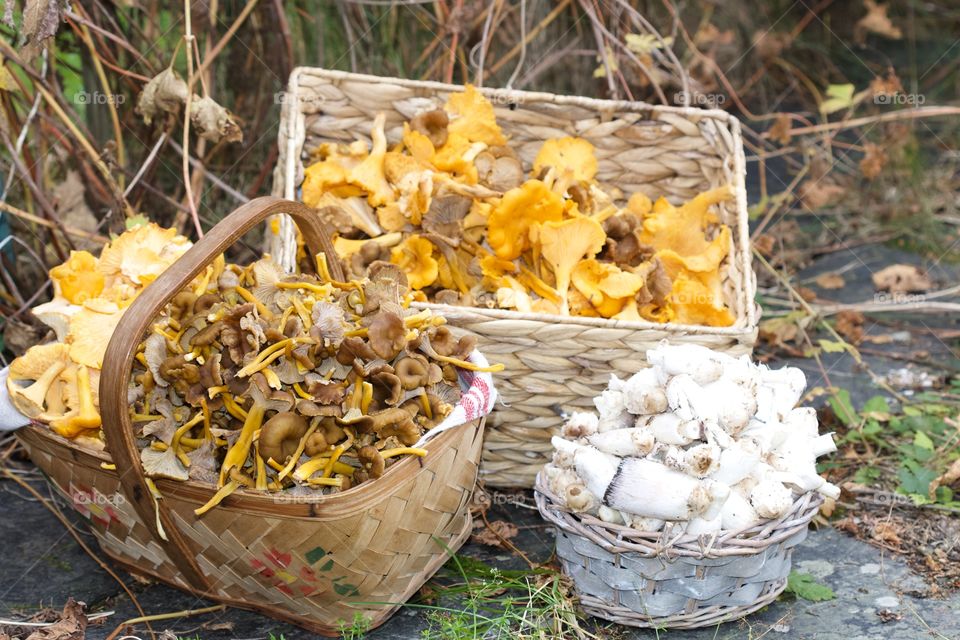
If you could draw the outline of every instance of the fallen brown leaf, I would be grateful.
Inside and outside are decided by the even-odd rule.
[[[816,278],[815,283],[822,289],[833,290],[842,288],[847,284],[841,275],[831,272],[829,273],[822,274]]]
[[[895,26],[887,14],[888,4],[881,5],[873,0],[864,0],[864,6],[867,10],[867,14],[858,21],[854,28],[854,41],[861,45],[865,43],[867,33],[871,32],[889,39],[902,39],[902,32],[900,28]]]
[[[59,0],[26,0],[23,10],[22,25],[22,35],[24,39],[24,45],[20,52],[27,63],[40,52],[45,45],[46,41],[56,33],[62,20],[62,8],[67,6]]]
[[[859,164],[863,176],[869,180],[872,180],[880,174],[887,161],[887,155],[885,150],[878,145],[869,142],[864,145],[865,153]]]
[[[778,114],[768,133],[771,139],[778,142],[782,145],[786,145],[791,139],[791,135],[789,132],[791,128],[791,120],[788,114]]]
[[[940,486],[949,486],[960,479],[960,458],[957,458],[946,471],[931,482],[929,488],[929,496],[932,500],[935,497],[936,491]]]
[[[850,342],[856,345],[862,341],[864,334],[864,330],[863,326],[865,319],[864,315],[858,311],[846,310],[839,313],[836,318],[836,331]]]
[[[820,180],[816,181],[808,180],[801,184],[799,191],[800,196],[804,204],[811,209],[815,210],[835,203],[842,197],[846,190],[845,188],[841,186],[826,180]]]
[[[873,527],[872,537],[876,540],[886,543],[893,546],[900,546],[902,541],[896,525],[890,522],[879,522]]]
[[[914,265],[902,264],[893,264],[873,274],[872,279],[875,286],[878,290],[884,290],[895,294],[927,291],[933,287],[932,283],[924,271]]]
[[[479,531],[471,536],[471,542],[484,545],[505,548],[504,540],[509,540],[516,536],[519,531],[516,525],[502,520],[489,521],[489,526],[485,526]]]
[[[85,631],[87,624],[87,619],[84,613],[84,603],[75,601],[72,597],[67,600],[60,618],[58,621],[49,626],[38,629],[28,636],[26,640],[83,640],[85,636]]]

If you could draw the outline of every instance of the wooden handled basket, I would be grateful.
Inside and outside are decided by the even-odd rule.
[[[484,418],[442,432],[428,443],[424,458],[408,457],[391,466],[382,478],[333,495],[300,496],[238,490],[199,519],[193,511],[208,501],[217,488],[191,481],[156,480],[162,499],[154,500],[143,473],[126,395],[133,359],[144,333],[170,299],[252,226],[281,211],[295,218],[311,251],[334,255],[329,238],[309,207],[267,196],[250,202],[230,214],[141,293],[125,312],[106,350],[99,394],[107,452],[91,451],[57,435],[45,425],[33,424],[19,431],[17,436],[56,489],[87,517],[103,551],[130,572],[155,578],[196,595],[289,621],[321,634],[337,635],[343,621],[349,626],[357,612],[367,617],[372,628],[382,623],[425,582],[468,537],[472,525],[469,506],[477,477]],[[331,261],[332,276],[342,278],[341,266]],[[116,471],[102,466],[113,461]]]
[[[751,352],[757,335],[758,310],[754,301],[756,286],[749,243],[744,155],[739,122],[727,112],[509,90],[481,89],[493,104],[499,124],[528,172],[544,139],[576,135],[594,144],[599,165],[597,179],[604,185],[620,188],[626,195],[640,190],[652,198],[662,195],[677,204],[702,191],[731,184],[736,198],[718,206],[719,218],[732,229],[732,246],[721,268],[723,295],[736,320],[733,326],[723,328],[574,317],[438,305],[422,305],[440,310],[452,326],[477,335],[480,350],[507,368],[497,379],[503,404],[493,412],[482,455],[481,478],[489,486],[533,486],[535,475],[552,454],[550,438],[562,424],[556,407],[569,411],[592,406],[592,399],[606,387],[611,373],[625,377],[647,366],[645,352],[667,338],[672,344],[693,343],[738,355]],[[292,72],[282,110],[279,138],[279,159],[274,178],[274,194],[296,200],[310,154],[323,142],[369,140],[372,120],[379,113],[385,113],[387,139],[392,143],[400,138],[403,123],[420,112],[441,107],[450,93],[463,90],[462,86],[370,76],[313,68],[298,68]],[[278,233],[268,240],[268,251],[291,266],[296,244],[289,221],[280,220]]]

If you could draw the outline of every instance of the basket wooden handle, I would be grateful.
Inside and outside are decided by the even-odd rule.
[[[212,586],[197,564],[190,548],[162,500],[154,501],[141,464],[127,399],[127,386],[137,348],[149,326],[168,302],[249,229],[274,214],[287,213],[297,222],[308,246],[314,253],[325,252],[333,279],[343,280],[343,273],[328,233],[313,209],[303,204],[274,197],[261,197],[241,206],[223,219],[179,259],[143,290],[126,311],[117,326],[106,350],[100,379],[99,402],[107,448],[115,464],[124,492],[157,542],[180,569],[185,580],[194,587],[209,590]],[[158,531],[158,521],[164,533]]]

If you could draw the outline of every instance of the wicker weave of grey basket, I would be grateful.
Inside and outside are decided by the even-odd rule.
[[[556,526],[557,553],[564,571],[572,578],[584,612],[621,624],[638,627],[685,629],[709,626],[743,617],[772,602],[784,590],[790,569],[793,548],[806,538],[808,525],[823,501],[818,494],[808,493],[798,498],[787,514],[740,531],[723,531],[714,536],[695,536],[669,531],[645,532],[606,522],[585,514],[573,514],[549,490],[539,474],[535,487],[537,505],[542,516]]]

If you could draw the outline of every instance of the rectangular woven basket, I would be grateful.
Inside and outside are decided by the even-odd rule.
[[[466,422],[437,434],[426,446],[428,453],[422,458],[407,457],[390,466],[382,477],[336,494],[296,495],[238,490],[200,518],[194,512],[216,493],[215,485],[160,479],[155,483],[163,499],[154,500],[143,471],[126,397],[133,359],[143,335],[170,299],[248,229],[280,211],[295,215],[312,251],[332,250],[321,224],[305,205],[267,196],[251,201],[226,217],[144,290],[126,310],[108,345],[100,378],[99,399],[107,450],[97,451],[61,437],[46,425],[35,423],[16,432],[16,436],[55,489],[86,519],[103,552],[130,572],[157,579],[195,595],[285,620],[320,634],[338,636],[342,624],[350,625],[358,612],[375,628],[418,590],[466,540],[472,528],[470,506],[478,472],[488,385],[470,372],[461,372]],[[332,276],[342,280],[341,265],[330,262]]]
[[[759,312],[754,301],[756,285],[751,265],[745,185],[745,163],[739,122],[726,112],[498,89],[480,89],[493,103],[499,124],[528,171],[544,139],[562,136],[579,136],[594,144],[599,165],[597,179],[604,185],[617,187],[626,194],[642,191],[653,199],[661,195],[678,204],[705,190],[731,184],[736,198],[717,207],[721,220],[732,229],[732,246],[721,270],[724,299],[737,320],[732,326],[723,328],[574,317],[438,305],[422,305],[442,310],[451,325],[479,336],[479,348],[492,360],[507,365],[497,379],[503,403],[490,417],[481,464],[481,479],[490,487],[532,487],[536,474],[552,453],[550,437],[562,424],[557,409],[572,410],[592,406],[592,398],[605,388],[612,373],[625,377],[646,366],[645,352],[666,338],[673,344],[694,343],[737,355],[750,352],[756,340]],[[293,71],[283,102],[279,138],[279,158],[274,177],[274,195],[296,200],[310,152],[323,142],[369,140],[372,122],[377,113],[385,113],[387,141],[398,141],[403,123],[422,111],[441,107],[450,93],[462,90],[461,86],[381,77],[302,67]],[[268,251],[283,264],[292,265],[295,243],[289,221],[279,220],[278,233],[268,238]]]

